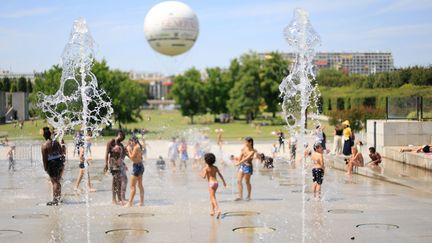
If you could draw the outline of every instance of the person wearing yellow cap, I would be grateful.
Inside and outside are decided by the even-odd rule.
[[[351,147],[354,143],[354,141],[352,141],[352,132],[350,126],[350,124],[348,120],[346,120],[342,123],[343,129],[343,142],[344,140],[343,149],[343,154],[347,156],[351,155]]]

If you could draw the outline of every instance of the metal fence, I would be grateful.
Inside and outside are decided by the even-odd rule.
[[[15,143],[14,142],[15,148],[15,155],[14,157],[15,161],[29,162],[31,164],[37,163],[41,163],[42,162],[41,151],[41,145],[39,144],[29,144],[19,142]],[[4,146],[0,146],[0,160],[2,160],[6,161],[7,159],[7,153],[10,148],[9,146],[5,145]]]
[[[405,119],[416,120],[432,120],[432,97],[423,97],[386,97],[386,119],[402,119],[407,120]]]

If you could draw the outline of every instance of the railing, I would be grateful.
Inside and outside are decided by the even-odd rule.
[[[30,165],[37,163],[41,163],[42,162],[41,149],[41,145],[39,144],[23,144],[19,143],[21,144],[14,144],[15,146],[15,158],[14,156],[15,161],[19,161],[28,162],[30,163]],[[0,156],[1,154],[0,160],[4,160],[4,161],[8,160],[6,155],[10,147],[8,146],[0,146]]]
[[[432,120],[432,97],[386,97],[386,119],[392,120],[393,119],[402,119],[407,120],[405,119],[414,120]]]

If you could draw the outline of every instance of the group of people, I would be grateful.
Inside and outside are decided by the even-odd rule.
[[[129,140],[129,144],[125,147],[122,142],[125,140],[125,134],[121,129],[117,133],[116,137],[107,142],[106,148],[104,173],[109,170],[112,176],[112,204],[118,204],[126,206],[124,207],[129,207],[133,205],[133,200],[136,193],[136,187],[138,186],[140,193],[139,206],[144,206],[144,187],[142,181],[144,170],[142,146],[136,136],[131,137]],[[130,184],[130,192],[129,199],[126,201],[126,189],[128,180],[127,173],[128,168],[125,162],[126,155],[132,162],[132,166]]]
[[[144,205],[144,196],[143,175],[144,171],[143,156],[143,147],[136,136],[130,137],[128,145],[124,146],[125,133],[119,130],[114,138],[107,142],[106,148],[104,172],[110,171],[112,178],[112,203],[132,207],[137,185],[139,190],[139,206]],[[65,159],[65,146],[53,139],[51,130],[47,126],[43,130],[43,135],[46,141],[42,146],[42,153],[44,168],[50,177],[53,188],[53,200],[46,205],[59,205],[61,196],[61,189],[60,180],[63,172]],[[273,158],[257,151],[254,147],[254,140],[248,136],[244,141],[244,145],[238,157],[230,156],[235,165],[239,167],[237,175],[237,183],[238,195],[235,200],[243,200],[243,183],[245,184],[247,192],[245,200],[250,200],[252,189],[251,180],[254,170],[253,159],[258,158],[265,168],[273,168]],[[226,183],[220,170],[215,165],[217,156],[206,151],[200,150],[200,154],[205,162],[205,166],[200,173],[203,178],[207,179],[211,205],[211,215],[220,216],[220,210],[216,198],[216,192],[219,185],[217,179],[218,175],[226,187]],[[325,170],[323,153],[326,149],[323,143],[326,137],[318,133],[322,131],[322,127],[317,127],[316,134],[317,139],[310,154],[313,164],[312,169],[313,193],[315,197],[319,198]],[[187,146],[185,139],[178,140],[174,137],[169,146],[168,156],[175,169],[178,158],[180,162],[180,168],[186,168],[186,162],[189,158]],[[90,164],[91,160],[86,154],[85,144],[84,140],[78,143],[79,165],[80,170],[75,187],[78,191],[79,185],[85,173],[85,163]],[[351,157],[347,160],[347,174],[351,173],[353,166],[363,166],[363,158],[356,146],[349,145]],[[126,191],[128,180],[127,174],[128,167],[124,161],[127,156],[132,163],[129,200],[126,199]],[[371,164],[378,165],[381,161],[381,157],[372,146],[370,152]],[[352,139],[348,123],[344,122],[345,129],[342,131],[342,135]],[[290,150],[295,154],[297,141],[290,138]],[[88,175],[88,188],[92,191],[89,173]],[[161,165],[165,166],[165,162],[160,156]],[[87,136],[92,136],[89,132]],[[283,135],[278,135],[284,139]],[[92,151],[87,150],[87,154]]]
[[[188,155],[188,146],[187,142],[185,138],[180,139],[173,137],[171,141],[168,146],[168,157],[172,167],[173,171],[175,171],[177,166],[177,161],[180,161],[179,169],[182,170],[187,169],[187,163],[190,158],[191,157],[192,161],[192,167],[195,168],[199,167],[203,164],[204,156],[209,150],[208,143],[206,142],[195,141],[192,146],[192,156]],[[218,143],[218,147],[222,145]]]
[[[107,142],[106,150],[104,173],[109,170],[113,178],[112,185],[112,200],[113,204],[120,204],[129,207],[133,205],[133,200],[136,193],[136,186],[140,191],[140,199],[138,205],[142,206],[144,203],[144,188],[142,182],[142,177],[144,170],[142,148],[137,137],[133,137],[129,140],[129,144],[125,147],[123,143],[125,136],[124,132],[120,130],[115,138]],[[52,132],[49,127],[44,127],[42,130],[45,142],[42,146],[42,158],[44,169],[50,177],[53,190],[53,200],[47,203],[48,206],[57,205],[61,202],[61,179],[63,174],[66,158],[66,147],[63,142],[59,143],[57,140],[52,138]],[[79,174],[75,186],[75,190],[80,191],[79,186],[85,174],[85,169],[91,163],[91,159],[85,149],[83,139],[75,144],[75,148],[79,156]],[[130,191],[129,200],[126,200],[127,174],[128,169],[124,160],[127,155],[132,162],[132,166],[130,184]],[[91,184],[90,174],[87,169],[89,192],[94,191]],[[91,136],[90,131],[87,136]]]

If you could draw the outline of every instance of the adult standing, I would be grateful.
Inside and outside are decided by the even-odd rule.
[[[333,149],[332,153],[338,155],[342,152],[342,142],[343,130],[340,124],[336,124],[334,131],[334,138]]]
[[[53,190],[53,200],[47,203],[48,206],[56,206],[59,204],[61,196],[61,177],[64,167],[65,156],[65,152],[62,148],[59,142],[51,139],[52,134],[49,127],[43,127],[43,136],[46,141],[42,146],[41,150],[44,169],[49,176],[52,184]]]
[[[106,147],[104,172],[107,172],[109,167],[111,173],[113,177],[112,186],[112,200],[113,204],[122,204],[125,199],[122,192],[122,183],[124,175],[123,176],[122,170],[124,170],[124,160],[126,153],[124,146],[121,142],[125,140],[125,135],[122,130],[118,130],[115,138],[108,141]],[[123,186],[126,187],[126,185]]]
[[[250,137],[246,137],[245,140],[244,146],[241,151],[241,153],[235,164],[236,166],[240,165],[239,171],[237,177],[238,192],[239,192],[238,198],[235,200],[242,200],[243,198],[243,186],[242,182],[244,178],[246,185],[248,193],[246,199],[246,200],[250,200],[251,196],[251,185],[250,180],[253,173],[253,165],[252,161],[256,152],[254,148],[254,142],[252,138]]]
[[[137,183],[140,191],[140,199],[139,206],[144,206],[144,188],[142,182],[142,178],[144,171],[143,159],[142,148],[137,137],[132,137],[130,140],[131,144],[128,148],[128,155],[133,164],[132,168],[130,186],[130,195],[128,203],[124,206],[128,207],[132,207],[134,197],[136,192],[136,187]]]
[[[347,156],[351,155],[351,148],[353,144],[352,137],[352,131],[350,127],[350,124],[348,120],[347,120],[342,123],[344,129],[343,130],[343,138],[344,142],[343,149],[343,154]]]

